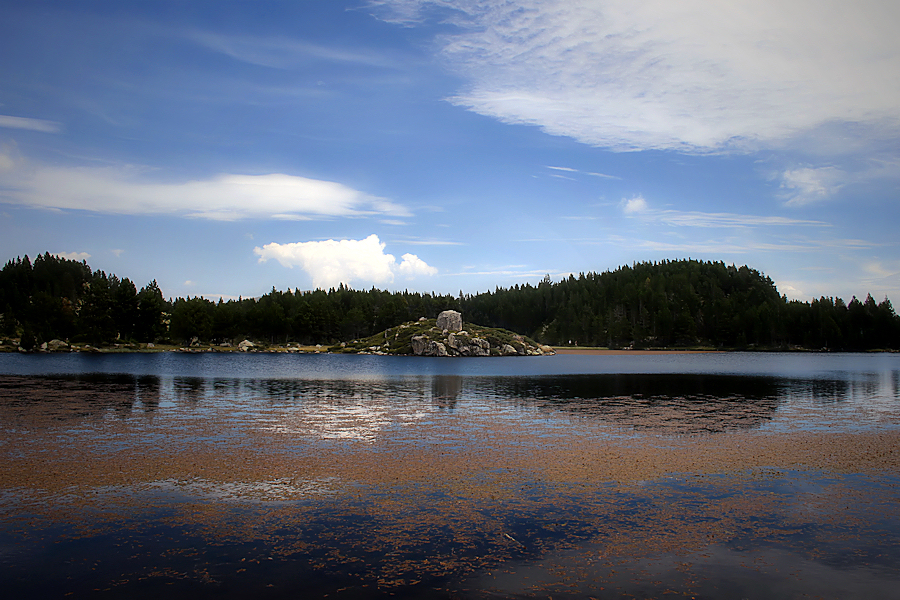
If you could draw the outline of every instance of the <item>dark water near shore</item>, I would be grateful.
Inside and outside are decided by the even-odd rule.
[[[0,355],[0,457],[4,462],[0,509],[0,587],[16,597],[400,597],[471,598],[520,597],[586,598],[657,597],[839,598],[900,597],[900,500],[897,447],[883,441],[900,430],[900,354],[772,354],[752,353],[444,359],[362,356],[157,353],[153,354]],[[814,462],[817,454],[837,453],[849,442],[872,454],[859,469],[846,461]]]

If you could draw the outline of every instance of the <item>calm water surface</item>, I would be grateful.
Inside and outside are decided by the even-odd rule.
[[[0,458],[3,462],[0,517],[0,584],[16,596],[183,597],[602,597],[900,597],[900,501],[897,438],[900,427],[900,354],[781,354],[749,353],[436,359],[376,356],[159,353],[0,355]]]

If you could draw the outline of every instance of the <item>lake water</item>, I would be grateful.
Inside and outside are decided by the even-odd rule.
[[[900,597],[900,354],[736,353],[475,358],[441,358],[280,354],[158,354],[0,354],[0,561],[0,586],[16,597],[341,597],[478,598],[515,597],[600,598],[673,596],[703,598]]]

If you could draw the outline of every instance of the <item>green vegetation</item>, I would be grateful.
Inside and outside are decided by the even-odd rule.
[[[553,284],[547,276],[538,286],[524,285],[466,298],[463,311],[468,320],[527,333],[539,341],[553,345],[572,344],[611,347],[671,347],[704,346],[727,348],[795,348],[847,350],[900,349],[900,321],[887,297],[877,305],[870,295],[863,302],[854,297],[847,305],[841,298],[823,297],[812,302],[789,301],[778,293],[773,280],[748,267],[727,266],[723,263],[683,260],[635,264],[611,272],[582,274]]]
[[[362,340],[350,349],[382,345],[371,338],[408,322],[418,323],[420,317],[433,318],[444,309],[460,310],[469,331],[472,323],[526,335],[544,344],[610,347],[821,348],[840,350],[900,349],[900,320],[887,297],[878,304],[869,295],[864,300],[823,297],[811,302],[787,301],[769,278],[750,268],[690,260],[641,263],[602,273],[587,273],[554,282],[547,277],[537,285],[524,284],[479,294],[458,296],[376,290],[353,290],[346,287],[308,292],[272,291],[262,297],[214,302],[200,297],[165,300],[155,280],[138,290],[131,281],[91,269],[87,264],[43,254],[32,261],[27,257],[9,261],[0,272],[0,342],[7,341],[6,347],[36,348],[55,339],[100,345],[146,342],[188,345],[194,338],[206,342],[237,342],[245,338],[269,344],[336,344],[341,341]],[[403,348],[413,333],[394,338]]]

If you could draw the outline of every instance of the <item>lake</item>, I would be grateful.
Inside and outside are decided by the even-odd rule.
[[[309,354],[80,354],[0,355],[0,584],[8,597],[333,598],[605,598],[638,597],[739,598],[897,598],[900,591],[900,354],[734,353],[476,358],[438,358]]]

